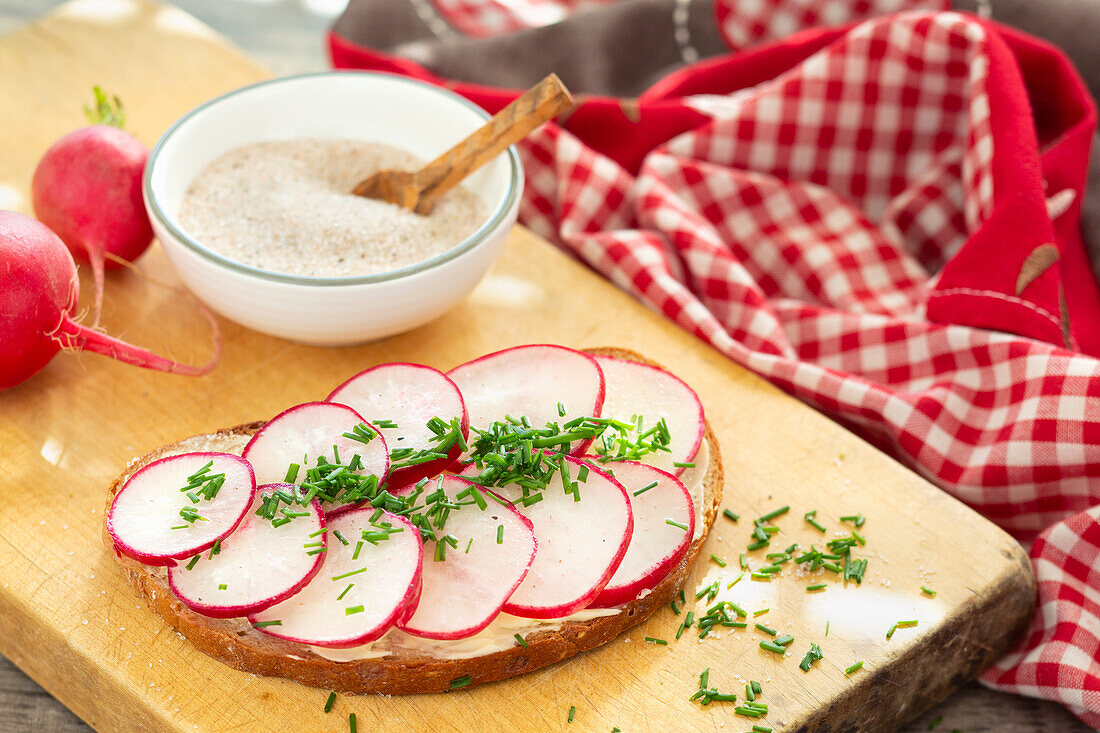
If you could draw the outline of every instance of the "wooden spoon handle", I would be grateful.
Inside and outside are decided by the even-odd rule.
[[[573,98],[556,74],[550,74],[494,116],[489,122],[420,170],[415,175],[415,185],[421,192],[416,207],[418,213],[425,214],[429,212],[438,198],[450,190],[469,174],[492,159],[512,144],[524,138],[539,125],[569,108],[573,103]]]

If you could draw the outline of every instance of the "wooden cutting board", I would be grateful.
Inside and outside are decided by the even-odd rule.
[[[103,731],[346,730],[348,713],[356,712],[360,730],[744,730],[759,722],[783,731],[866,731],[890,729],[941,699],[1005,650],[1030,619],[1035,589],[1026,555],[1011,538],[967,508],[824,417],[776,390],[523,229],[516,229],[500,261],[476,291],[452,313],[411,333],[357,348],[315,349],[262,336],[223,321],[224,355],[217,371],[198,380],[144,371],[91,355],[62,354],[44,372],[0,399],[0,651],[92,725]],[[834,537],[842,514],[863,513],[869,565],[863,586],[835,583],[813,595],[789,571],[771,584],[742,580],[730,595],[751,611],[770,608],[759,620],[797,638],[785,660],[759,649],[757,630],[734,631],[699,641],[693,631],[666,647],[642,642],[645,635],[671,640],[682,618],[667,609],[603,649],[520,678],[445,695],[342,698],[328,716],[321,711],[328,692],[235,671],[197,652],[138,602],[100,541],[104,489],[131,457],[184,436],[273,415],[290,404],[322,397],[342,379],[370,365],[391,360],[421,361],[444,369],[487,351],[531,341],[628,347],[664,363],[698,390],[720,442],[727,475],[724,504],[743,517],[738,525],[720,517],[692,582],[732,575],[754,517],[788,503],[777,546],[824,541],[801,517],[813,508]],[[54,138],[82,124],[80,106],[95,83],[127,102],[129,128],[149,144],[181,113],[216,94],[264,77],[264,72],[192,18],[175,9],[135,0],[81,0],[0,41],[0,95],[8,112],[0,117],[0,206],[28,211],[27,189],[35,161]],[[131,273],[109,275],[104,324],[111,333],[197,361],[207,357],[208,332],[185,298]],[[688,701],[704,668],[722,692],[741,692],[747,679],[761,680],[771,712],[764,722],[737,716],[729,703],[702,706]],[[160,249],[153,247],[140,264],[158,283],[178,283]],[[825,658],[806,674],[797,667],[810,642],[821,644]],[[887,642],[886,631],[900,619],[919,619],[919,627],[900,630]],[[706,558],[712,553],[731,562],[726,571]],[[846,676],[843,668],[864,660],[864,670]],[[935,598],[922,596],[921,585],[937,590]]]

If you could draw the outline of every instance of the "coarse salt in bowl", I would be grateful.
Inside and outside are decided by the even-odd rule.
[[[442,315],[472,290],[495,261],[516,219],[523,183],[522,166],[513,147],[462,181],[484,203],[488,216],[471,235],[446,251],[414,264],[382,273],[346,277],[293,275],[265,270],[228,259],[189,235],[178,221],[182,202],[191,183],[212,162],[234,149],[251,143],[308,138],[362,140],[400,148],[429,161],[484,124],[490,115],[473,103],[445,89],[396,75],[368,72],[327,72],[275,79],[239,89],[208,102],[187,113],[163,135],[151,152],[144,176],[144,201],[157,236],[184,283],[212,310],[251,329],[299,342],[331,346],[359,343],[407,331]]]

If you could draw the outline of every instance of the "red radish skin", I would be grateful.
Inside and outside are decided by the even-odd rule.
[[[537,551],[537,542],[531,522],[510,505],[503,505],[493,492],[482,489],[486,503],[484,511],[474,504],[450,511],[445,531],[458,539],[458,548],[448,548],[443,561],[435,561],[436,542],[425,544],[422,562],[422,590],[419,603],[410,618],[397,626],[411,635],[432,639],[449,640],[469,637],[487,627],[526,576]],[[473,484],[457,476],[443,476],[438,484],[451,500]],[[497,541],[498,526],[502,526],[501,543]],[[433,493],[436,489],[434,482],[425,489]]]
[[[119,551],[143,563],[157,565],[172,565],[174,560],[186,558],[209,549],[218,541],[230,535],[242,521],[255,496],[256,485],[252,467],[242,458],[233,454],[212,452],[195,452],[166,457],[146,465],[132,475],[114,497],[106,521],[107,530]],[[188,478],[211,460],[210,474],[225,473],[226,480],[215,498],[194,504],[180,491]],[[195,507],[207,521],[196,521],[184,529],[172,530],[173,526],[187,525],[178,512],[184,505]]]
[[[634,600],[643,591],[655,587],[685,554],[694,535],[695,521],[694,503],[689,491],[676,476],[643,463],[623,461],[614,463],[615,478],[625,487],[630,498],[634,523],[632,535],[627,551],[615,573],[593,603],[593,607],[614,607]],[[669,519],[687,526],[687,531],[667,523]],[[635,496],[637,492],[655,481],[657,485]]]
[[[534,427],[542,427],[548,422],[563,423],[580,416],[599,417],[604,403],[605,389],[604,376],[596,360],[588,354],[558,345],[534,344],[514,347],[489,354],[454,368],[448,374],[458,387],[465,399],[471,426],[484,429],[494,421],[504,420],[506,415],[517,417],[526,416]],[[590,441],[574,441],[569,452],[574,455],[581,455],[590,446]],[[565,416],[559,414],[558,403],[565,407]]]
[[[29,217],[11,211],[0,211],[0,279],[5,285],[0,291],[0,359],[0,389],[10,388],[28,379],[42,369],[61,349],[89,351],[102,354],[126,363],[156,370],[194,376],[208,373],[217,364],[217,353],[208,364],[200,366],[183,365],[79,324],[72,319],[72,312],[78,300],[79,286],[75,263],[62,241],[45,225]]]
[[[367,423],[378,435],[366,444],[342,436],[367,420],[347,405],[325,402],[309,402],[292,407],[277,415],[255,434],[246,446],[241,455],[252,464],[259,484],[283,482],[291,463],[301,464],[304,457],[309,456],[309,466],[301,466],[296,479],[299,484],[305,479],[305,470],[316,465],[316,458],[322,454],[330,461],[334,460],[333,445],[337,448],[342,463],[347,464],[355,453],[359,455],[364,468],[356,472],[361,475],[376,475],[380,483],[384,481],[389,469],[389,452],[385,439],[374,426]],[[346,508],[325,503],[322,508],[328,513]]]
[[[567,616],[590,605],[614,574],[626,552],[633,530],[633,518],[627,493],[623,486],[604,471],[589,467],[588,479],[580,485],[581,501],[575,501],[572,494],[565,493],[560,474],[556,474],[544,490],[542,500],[527,507],[517,503],[515,507],[533,523],[538,549],[527,576],[502,608],[503,612],[522,617],[544,619]],[[507,499],[516,500],[522,494],[517,487],[510,485],[497,490]],[[579,459],[566,456],[571,477],[576,477],[582,464]]]
[[[404,530],[376,544],[363,543],[357,559],[353,559],[361,531],[375,529],[370,520],[376,510],[368,507],[345,512],[327,522],[330,532],[338,531],[352,542],[346,546],[338,541],[330,542],[325,563],[320,573],[296,595],[263,611],[249,616],[249,620],[258,630],[273,636],[295,642],[330,648],[348,648],[376,640],[395,624],[409,618],[420,597],[422,548],[419,531],[404,517],[385,512],[376,521],[389,523]],[[361,572],[342,578],[338,577],[357,570]],[[362,611],[346,612],[362,606]],[[344,594],[348,585],[354,586]]]
[[[324,563],[324,551],[310,555],[305,545],[326,546],[325,518],[316,498],[304,507],[310,516],[296,518],[282,526],[274,527],[271,521],[255,514],[262,502],[262,496],[280,488],[293,492],[294,487],[288,484],[271,484],[257,487],[253,503],[236,529],[221,541],[218,554],[202,556],[194,566],[176,565],[168,570],[170,587],[179,599],[198,613],[215,618],[241,617],[265,609],[294,595],[316,576]]]
[[[60,236],[75,257],[91,264],[95,284],[94,325],[98,324],[102,301],[104,269],[117,267],[117,263],[105,261],[106,252],[128,261],[134,260],[147,249],[154,236],[143,202],[142,178],[148,152],[144,145],[129,133],[108,125],[93,125],[76,130],[64,136],[46,151],[35,170],[31,188],[33,206],[38,219]]]
[[[390,420],[397,424],[397,428],[377,428],[383,435],[390,449],[410,448],[414,450],[431,449],[433,433],[425,426],[433,416],[448,421],[458,417],[464,439],[469,436],[469,418],[461,392],[451,379],[439,370],[424,365],[400,362],[379,365],[361,372],[340,385],[328,396],[327,401],[347,405],[370,421]],[[461,449],[457,446],[450,451],[448,458],[393,470],[386,480],[392,490],[413,484],[422,478],[436,476],[453,467],[461,456]]]
[[[613,357],[599,355],[594,358],[601,365],[606,381],[606,391],[602,416],[630,422],[632,414],[644,417],[646,427],[650,427],[663,417],[668,425],[670,437],[669,452],[656,452],[643,457],[643,462],[679,476],[686,469],[673,464],[691,462],[699,451],[705,432],[705,419],[703,407],[696,393],[678,377],[658,367]]]

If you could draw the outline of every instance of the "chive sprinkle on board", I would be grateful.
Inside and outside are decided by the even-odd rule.
[[[854,663],[845,669],[845,674],[850,675],[862,669],[864,663],[862,660]]]
[[[350,733],[357,733],[357,721],[355,713],[350,713],[349,718],[349,729]]]
[[[336,692],[331,692],[324,706],[324,712],[329,713],[332,709],[337,697]]]
[[[928,588],[924,586],[921,586],[922,593],[932,598],[934,598],[937,594],[937,592]]]
[[[575,706],[570,706],[567,718],[567,723],[572,723],[576,712]]]
[[[739,522],[739,515],[733,512],[728,508],[723,510],[723,516],[733,522]]]

